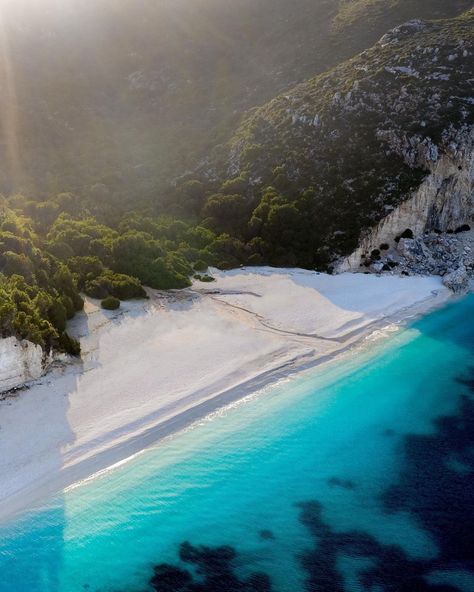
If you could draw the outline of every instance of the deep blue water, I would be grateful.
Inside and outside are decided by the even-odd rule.
[[[269,592],[360,592],[474,591],[474,295],[426,317],[388,339],[317,370],[274,386],[218,413],[100,477],[67,492],[44,507],[0,528],[0,592],[132,592],[158,590],[162,592]]]

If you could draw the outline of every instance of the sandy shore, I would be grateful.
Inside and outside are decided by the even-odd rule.
[[[300,270],[277,270],[269,268],[252,268],[215,273],[216,281],[212,283],[196,282],[192,289],[171,294],[150,292],[150,300],[123,303],[121,310],[113,313],[101,310],[96,301],[88,300],[84,311],[72,321],[69,331],[81,339],[83,352],[81,361],[57,365],[45,376],[14,397],[0,402],[0,518],[4,518],[142,450],[167,435],[184,427],[218,408],[282,377],[332,358],[349,349],[376,329],[397,323],[443,303],[451,295],[438,278],[379,277],[361,274],[344,274],[333,276]]]

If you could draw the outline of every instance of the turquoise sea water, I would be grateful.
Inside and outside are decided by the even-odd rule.
[[[428,316],[380,343],[297,378],[289,379],[224,410],[95,479],[65,493],[43,508],[0,527],[0,592],[144,591],[300,592],[474,591],[474,295]],[[150,586],[155,567],[157,576]]]

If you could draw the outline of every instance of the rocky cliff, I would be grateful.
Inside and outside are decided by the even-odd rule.
[[[385,34],[373,48],[280,96],[250,114],[233,137],[226,157],[213,175],[247,179],[250,187],[247,194],[253,201],[271,185],[279,191],[278,204],[285,204],[289,213],[296,219],[295,208],[311,229],[313,260],[301,260],[305,250],[299,229],[286,248],[295,250],[297,263],[322,268],[355,269],[365,262],[364,256],[388,241],[391,245],[407,228],[415,235],[428,231],[452,231],[469,222],[472,212],[474,96],[474,9],[459,18],[441,21],[410,21]],[[257,206],[251,219],[251,230],[264,235],[268,220],[260,214],[264,208]]]
[[[8,337],[10,338],[0,339],[0,393],[22,386],[25,382],[39,378],[42,374],[45,368],[43,351],[41,347],[25,340],[19,340],[15,337]]]
[[[363,234],[359,246],[349,257],[342,259],[336,267],[337,271],[356,271],[364,267],[380,272],[393,261],[416,272],[419,267],[421,272],[444,273],[450,268],[446,266],[437,268],[429,258],[434,256],[430,247],[434,241],[428,235],[438,235],[437,245],[452,245],[456,242],[466,242],[464,237],[439,238],[440,234],[458,234],[469,230],[474,216],[474,126],[463,126],[458,131],[452,130],[445,132],[443,150],[431,142],[423,143],[416,137],[406,139],[403,145],[399,143],[394,149],[410,164],[422,164],[429,172],[420,185],[407,200],[403,202],[390,213],[377,225]],[[420,257],[416,257],[411,244],[406,241],[426,234],[425,246],[428,250],[420,251]],[[407,265],[410,259],[419,265]],[[449,263],[457,264],[454,260]]]

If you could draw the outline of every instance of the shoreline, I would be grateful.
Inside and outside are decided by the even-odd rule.
[[[263,332],[265,339],[246,365],[239,357],[232,358],[228,373],[223,373],[197,388],[192,381],[192,389],[179,397],[175,394],[160,407],[154,406],[136,410],[134,421],[114,424],[112,429],[100,429],[95,438],[72,438],[55,450],[55,462],[40,467],[40,471],[32,475],[26,470],[9,490],[1,489],[0,523],[9,521],[24,510],[33,510],[64,490],[77,485],[133,457],[167,437],[181,431],[215,411],[286,378],[312,371],[324,364],[336,362],[360,347],[374,347],[368,340],[378,332],[377,343],[384,339],[381,333],[390,327],[399,328],[455,299],[454,295],[440,286],[437,294],[427,291],[418,299],[379,318],[360,320],[361,325],[351,330],[351,322],[357,324],[359,319],[343,323],[347,331],[342,335],[329,336],[294,332],[294,326],[284,328],[272,326],[255,311],[221,299],[227,296],[222,293],[206,293],[203,286],[196,286],[174,298],[153,293],[150,303],[131,304],[121,314],[106,316],[89,302],[90,311],[85,316],[88,333],[85,340],[90,339],[93,344],[86,348],[82,366],[73,364],[51,370],[47,375],[19,394],[17,399],[8,401],[11,408],[43,391],[58,389],[57,397],[74,400],[77,391],[61,393],[61,380],[73,378],[73,382],[79,382],[88,374],[101,372],[100,348],[102,332],[119,333],[121,319],[132,318],[148,321],[156,314],[162,319],[171,314],[173,321],[193,303],[199,308],[193,314],[198,318],[202,314],[223,315],[231,336],[236,329],[230,322],[244,324],[244,332],[248,333],[244,346],[251,347],[256,336]],[[97,423],[81,416],[79,420],[68,418],[69,427],[81,426],[81,422]],[[18,467],[13,460],[3,477],[7,482]],[[270,277],[284,275],[288,270],[273,271]],[[85,327],[78,324],[76,331],[79,336]],[[35,465],[34,459],[30,459],[31,468]],[[260,299],[266,295],[256,294]],[[269,335],[271,347],[267,343]]]

